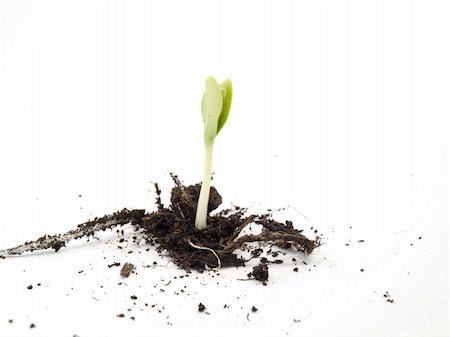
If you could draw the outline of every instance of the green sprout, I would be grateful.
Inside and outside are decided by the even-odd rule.
[[[205,85],[206,87],[201,106],[204,125],[205,162],[204,169],[204,175],[199,197],[195,222],[196,228],[200,230],[207,228],[207,216],[212,170],[212,159],[214,140],[227,121],[232,101],[232,82],[228,79],[219,85],[215,78],[211,76],[207,78]]]

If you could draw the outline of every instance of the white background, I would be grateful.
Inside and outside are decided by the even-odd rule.
[[[104,266],[117,260],[138,263],[160,258],[153,251],[139,257],[116,251],[112,233],[102,242],[75,245],[57,254],[43,254],[0,261],[0,336],[140,336],[157,335],[228,336],[337,335],[444,336],[449,334],[449,230],[449,3],[442,1],[165,1],[15,1],[0,2],[0,248],[6,248],[43,235],[63,232],[84,221],[125,207],[155,209],[151,182],[160,182],[166,197],[171,187],[168,172],[175,172],[187,183],[197,183],[202,177],[203,151],[200,103],[206,77],[212,74],[220,81],[229,77],[234,81],[234,99],[229,121],[215,142],[214,181],[227,204],[262,205],[263,209],[290,205],[305,214],[327,243],[306,260],[317,266],[310,271],[301,263],[297,274],[289,257],[283,265],[272,266],[269,286],[239,281],[249,270],[222,270],[220,276],[202,275],[188,280],[192,295],[183,298],[168,290],[162,296],[154,284],[163,284],[184,273],[169,264],[167,268],[139,270],[125,291],[117,285],[119,272]],[[115,317],[129,305],[129,296],[138,292],[141,298],[156,296],[165,313],[147,309],[135,314],[136,321]],[[197,303],[204,302],[211,315],[198,314]],[[246,315],[253,304],[260,309],[248,322]],[[388,290],[393,298],[392,305],[382,295]],[[42,282],[30,292],[26,286]],[[222,309],[224,302],[231,305],[229,310]],[[299,222],[304,219],[293,211]],[[109,290],[104,294],[100,284]]]

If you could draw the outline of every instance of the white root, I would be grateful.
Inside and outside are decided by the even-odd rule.
[[[218,255],[213,249],[196,245],[189,240],[186,241],[194,248],[201,250],[206,250],[211,252],[212,253],[213,253],[217,260],[218,265],[216,266],[218,267],[210,268],[208,267],[206,263],[205,266],[206,269],[217,270],[221,268],[221,261]]]

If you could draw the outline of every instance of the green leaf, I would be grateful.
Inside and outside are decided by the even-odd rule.
[[[218,84],[214,77],[209,76],[205,83],[205,92],[202,101],[202,115],[204,123],[204,138],[206,143],[212,143],[217,135],[219,116],[221,115],[223,102],[223,98],[222,94],[221,89]]]
[[[223,127],[225,125],[228,118],[231,106],[232,99],[233,93],[232,83],[230,79],[228,79],[221,83],[219,87],[220,87],[222,94],[222,98],[223,102],[221,111],[218,122],[217,129],[217,135]]]

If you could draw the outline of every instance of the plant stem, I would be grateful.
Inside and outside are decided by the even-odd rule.
[[[209,143],[205,143],[205,157],[204,174],[203,181],[201,187],[200,194],[198,202],[195,223],[196,228],[200,230],[207,228],[207,215],[209,198],[211,181],[212,169],[212,162],[213,146],[214,142],[213,141]]]

